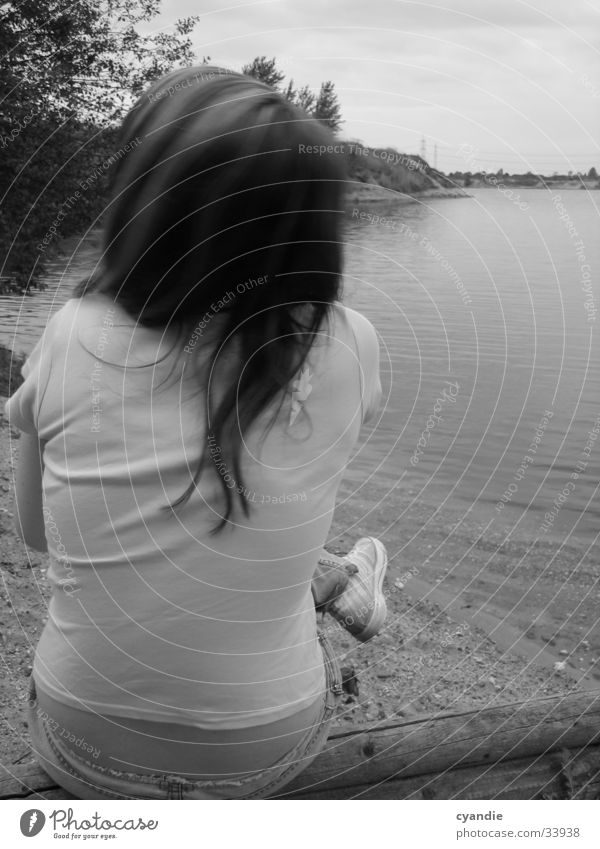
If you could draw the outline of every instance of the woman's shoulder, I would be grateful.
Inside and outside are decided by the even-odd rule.
[[[46,336],[55,335],[57,331],[64,331],[68,327],[92,320],[97,316],[101,319],[103,315],[114,313],[114,303],[103,296],[91,295],[84,297],[74,297],[69,299],[57,310],[53,313],[46,325]]]
[[[377,340],[377,333],[375,327],[368,318],[356,310],[336,301],[333,312],[336,323],[341,323],[350,328],[359,339],[368,340]]]
[[[333,334],[341,338],[348,337],[354,342],[360,360],[364,368],[367,363],[369,368],[378,366],[379,356],[379,343],[376,329],[369,319],[361,313],[341,303],[336,303],[333,312]]]
[[[60,328],[64,328],[65,325],[72,322],[78,300],[74,299],[69,299],[58,309],[51,315],[46,324],[44,333],[48,338]]]
[[[60,312],[74,320],[92,319],[98,317],[101,321],[106,317],[111,318],[118,314],[119,320],[128,320],[130,324],[133,322],[123,308],[112,298],[100,293],[94,292],[81,297],[74,297],[68,300],[59,312]]]

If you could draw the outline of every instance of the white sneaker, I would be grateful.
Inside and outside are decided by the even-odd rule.
[[[328,609],[335,619],[359,641],[364,642],[379,633],[386,619],[387,607],[383,591],[383,584],[388,562],[385,546],[376,538],[364,537],[358,541],[343,559],[357,566],[357,572],[351,575],[344,591],[331,604]]]

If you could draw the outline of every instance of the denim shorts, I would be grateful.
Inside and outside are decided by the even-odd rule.
[[[82,799],[238,799],[266,798],[275,795],[311,764],[325,745],[331,720],[342,694],[342,677],[337,660],[325,633],[320,631],[318,635],[323,655],[326,680],[326,689],[319,717],[300,742],[286,755],[269,768],[236,778],[191,780],[174,774],[139,774],[124,772],[98,766],[73,753],[53,731],[45,717],[36,710],[37,698],[33,676],[30,681],[29,726],[33,751],[42,767],[67,793]]]

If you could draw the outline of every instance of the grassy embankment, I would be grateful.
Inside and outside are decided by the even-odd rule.
[[[416,155],[402,153],[392,148],[376,148],[366,147],[354,142],[344,142],[343,147],[346,154],[348,181],[347,202],[389,200],[400,197],[406,199],[424,197],[465,197],[467,193],[446,176],[433,168],[423,159]]]

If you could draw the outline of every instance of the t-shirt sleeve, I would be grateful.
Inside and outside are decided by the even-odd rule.
[[[5,412],[11,425],[22,431],[35,435],[39,433],[38,418],[41,403],[48,385],[50,377],[52,354],[51,345],[57,321],[57,313],[50,320],[41,337],[27,358],[21,369],[21,374],[24,378],[23,382],[8,400],[5,406]]]
[[[380,375],[380,358],[379,343],[376,330],[370,321],[360,313],[347,308],[347,312],[356,340],[361,371],[363,423],[367,422],[377,413],[382,397],[382,389]]]

